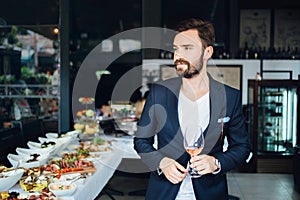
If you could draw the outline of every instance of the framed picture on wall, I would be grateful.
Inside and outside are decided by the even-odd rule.
[[[216,80],[237,89],[242,90],[242,65],[207,65],[207,70],[215,80]],[[161,80],[165,80],[171,78],[173,78],[178,76],[174,67],[174,65],[160,65],[160,70]]]
[[[275,10],[274,31],[274,46],[277,50],[278,49],[280,48],[285,50],[285,51],[289,48],[300,47],[300,25],[299,27],[300,19],[300,10],[284,9],[277,10]]]
[[[240,45],[239,43],[240,48],[244,48],[246,43],[247,43],[249,48],[252,47],[262,47],[269,48],[270,44],[271,16],[271,10],[269,9],[242,9],[240,12]]]

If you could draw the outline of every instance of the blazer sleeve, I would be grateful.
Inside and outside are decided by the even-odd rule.
[[[157,131],[157,121],[155,117],[156,109],[160,109],[156,107],[156,100],[155,102],[156,89],[153,85],[146,100],[146,101],[141,117],[139,121],[137,133],[134,139],[134,148],[140,156],[142,160],[149,168],[152,171],[156,170],[161,160],[164,156],[163,154],[162,154],[153,147],[154,141],[154,137]]]

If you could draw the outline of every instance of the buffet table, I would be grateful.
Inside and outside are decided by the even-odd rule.
[[[64,197],[59,199],[72,200],[81,200],[86,199],[86,200],[90,199],[92,200],[96,198],[113,175],[115,171],[122,159],[116,152],[112,152],[114,153],[108,155],[102,156],[99,160],[99,161],[94,162],[97,171],[93,173],[93,175],[89,177],[85,180],[84,184],[80,185],[77,186],[79,186],[75,192],[72,197]]]
[[[104,140],[108,140],[113,141],[112,146],[114,150],[110,153],[105,153],[96,161],[94,163],[97,170],[92,176],[86,179],[85,183],[81,186],[77,188],[77,190],[72,197],[60,198],[67,200],[80,200],[84,199],[86,200],[91,199],[91,200],[95,199],[105,186],[111,178],[119,165],[124,158],[138,159],[140,158],[133,148],[133,136],[126,136],[118,138],[106,135],[102,137]]]
[[[126,136],[117,138],[112,136],[101,135],[102,139],[111,141],[113,151],[100,153],[100,157],[93,160],[96,171],[92,173],[92,175],[87,177],[83,183],[77,185],[77,189],[73,195],[69,196],[60,197],[57,199],[68,200],[81,200],[83,199],[88,200],[92,200],[96,198],[106,185],[113,175],[115,171],[121,162],[123,158],[139,159],[140,158],[134,150],[133,147],[133,136]],[[24,192],[18,183],[8,191],[16,191],[20,193],[24,193]]]

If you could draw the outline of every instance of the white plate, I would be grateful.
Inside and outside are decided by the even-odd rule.
[[[75,183],[78,185],[79,184],[83,184],[85,180],[85,178],[84,177],[80,178],[78,177],[82,176],[82,174],[80,173],[73,173],[71,174],[65,174],[60,177],[60,179],[58,179],[58,183],[60,181],[72,181],[77,178],[79,178],[79,179],[74,182]]]

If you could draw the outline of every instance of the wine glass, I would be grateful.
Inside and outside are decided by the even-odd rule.
[[[184,129],[183,138],[184,143],[184,147],[187,153],[192,157],[200,154],[204,147],[204,135],[202,129],[202,127],[197,125],[191,125],[193,126],[188,126]],[[197,178],[201,176],[196,170],[190,167],[189,167],[188,171],[192,178]]]

